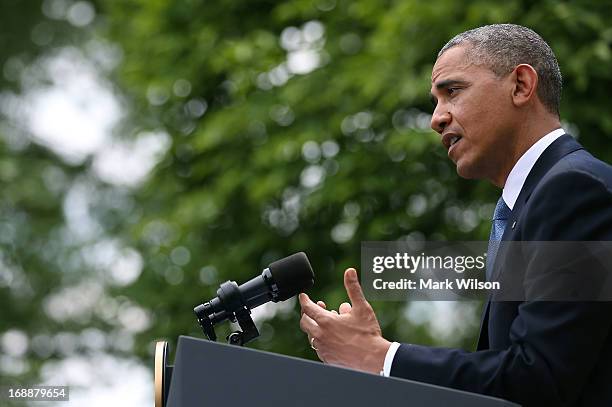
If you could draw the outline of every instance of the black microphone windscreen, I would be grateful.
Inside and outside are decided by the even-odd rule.
[[[270,272],[279,290],[279,301],[283,301],[312,287],[314,283],[314,273],[305,252],[299,252],[274,262],[269,265]]]

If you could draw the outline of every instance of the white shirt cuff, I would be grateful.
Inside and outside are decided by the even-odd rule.
[[[389,348],[386,354],[384,362],[383,370],[381,371],[381,375],[387,377],[391,376],[390,375],[391,369],[394,357],[400,345],[401,344],[397,342],[393,342]]]

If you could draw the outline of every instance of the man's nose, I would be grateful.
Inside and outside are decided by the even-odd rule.
[[[451,121],[451,115],[449,111],[445,109],[443,104],[439,103],[436,107],[433,113],[430,125],[432,129],[441,134]]]

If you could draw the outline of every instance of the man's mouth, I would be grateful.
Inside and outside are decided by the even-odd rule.
[[[458,135],[459,134],[449,132],[449,133],[443,135],[442,140],[443,144],[449,151],[452,147],[454,145],[461,140],[462,136]]]

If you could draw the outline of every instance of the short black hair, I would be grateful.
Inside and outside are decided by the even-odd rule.
[[[530,64],[538,74],[538,85],[536,91],[539,98],[548,111],[559,116],[562,85],[562,75],[556,57],[550,46],[535,31],[523,26],[512,24],[494,24],[480,27],[460,33],[447,42],[438,54],[438,58],[446,51],[455,46],[467,44],[466,55],[470,63],[485,66],[493,71],[498,77],[502,77],[510,73],[518,64]]]

